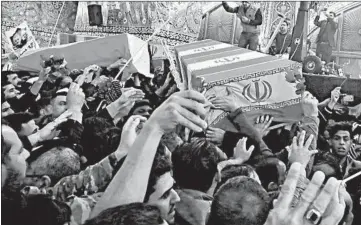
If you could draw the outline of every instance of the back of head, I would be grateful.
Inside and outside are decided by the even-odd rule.
[[[84,131],[82,135],[81,144],[84,150],[84,155],[87,159],[87,164],[91,165],[98,162],[110,154],[115,151],[119,144],[121,134],[121,130],[115,127],[111,124],[105,119],[101,117],[90,117],[84,120]]]
[[[17,112],[19,113],[15,113],[7,116],[3,119],[7,120],[8,123],[10,127],[14,129],[17,133],[18,132],[22,129],[22,124],[27,123],[31,120],[34,119],[34,115],[30,113],[26,112]]]
[[[270,189],[269,188],[273,189],[276,185],[281,184],[284,182],[286,175],[286,168],[285,164],[276,157],[272,156],[263,156],[258,158],[256,162],[253,165],[256,171],[259,176],[262,186],[266,189]]]
[[[211,208],[211,213],[207,225],[263,225],[270,209],[269,198],[267,192],[263,189],[261,185],[251,178],[239,176],[230,179],[223,185],[221,187],[215,196]]]
[[[163,223],[163,219],[161,218],[159,209],[155,206],[146,205],[143,203],[132,203],[130,204],[117,206],[103,211],[96,217],[90,220],[86,221],[84,225],[159,225]]]
[[[8,75],[14,74],[14,72],[12,71],[2,71],[1,74],[1,85],[2,87],[7,85],[10,84],[11,84],[8,79]]]
[[[65,203],[60,201],[51,199],[49,196],[43,195],[34,195],[28,197],[26,202],[27,202],[26,206],[25,206],[21,215],[22,220],[24,225],[30,224],[33,225],[63,225],[71,221],[71,210],[69,206]]]
[[[173,170],[173,175],[177,183],[181,188],[192,189],[201,191],[206,192],[211,186],[215,175],[217,171],[217,164],[222,160],[220,154],[215,145],[208,141],[204,139],[200,138],[194,138],[191,143],[185,143],[177,148],[172,154]]]
[[[63,177],[79,173],[80,171],[80,159],[79,155],[69,148],[63,147],[55,147],[47,151],[30,163],[28,170],[28,174],[33,175],[47,175],[50,177],[53,184],[60,180]]]
[[[229,165],[224,168],[221,172],[221,179],[218,183],[215,189],[215,194],[218,190],[218,189],[230,179],[234,177],[240,176],[244,176],[256,179],[255,178],[254,176],[257,175],[256,171],[249,165],[243,164],[241,165]]]

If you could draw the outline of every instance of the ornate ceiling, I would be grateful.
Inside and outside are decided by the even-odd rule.
[[[146,40],[157,28],[163,28],[154,39],[164,39],[170,45],[174,45],[181,43],[193,41],[197,38],[200,27],[201,19],[204,9],[218,3],[216,2],[158,2],[149,1],[145,2],[97,2],[102,5],[103,27],[90,27],[87,9],[88,2],[80,2],[78,8],[78,12],[75,25],[75,30],[77,34],[103,36],[110,35],[114,33],[125,32],[135,34]]]
[[[11,27],[15,27],[25,21],[27,21],[37,41],[40,46],[47,46],[63,3],[60,1],[47,1],[37,2],[1,1],[1,8],[2,12],[1,17],[1,25],[2,37],[4,37],[4,33]],[[56,44],[56,36],[58,32],[72,33],[74,30],[77,8],[77,2],[65,2],[63,10],[60,16],[58,24],[55,31],[54,37],[52,40],[52,44]],[[2,46],[3,48],[5,39],[2,38]]]

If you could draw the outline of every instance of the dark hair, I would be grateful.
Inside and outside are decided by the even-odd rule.
[[[234,177],[241,176],[251,177],[250,176],[251,174],[256,172],[252,166],[245,164],[241,164],[243,165],[229,165],[224,168],[221,172],[221,181],[219,181],[215,189],[214,193],[216,193],[220,187],[224,184],[230,179]]]
[[[160,177],[168,172],[172,171],[172,163],[170,158],[166,156],[166,149],[165,147],[161,142],[158,146],[152,166],[148,182],[146,194],[143,202],[148,202],[150,196],[155,190],[154,186],[155,186],[157,182]]]
[[[46,108],[49,104],[50,106],[51,99],[52,98],[47,96],[43,96],[38,100],[37,99],[36,104],[34,104],[31,106],[31,110],[34,114],[35,117],[38,118],[42,115],[40,113],[41,111],[41,110]]]
[[[116,150],[119,144],[121,136],[121,130],[108,122],[105,118],[99,117],[90,117],[85,119],[83,124],[84,130],[82,134],[81,143],[84,151],[84,155],[87,159],[87,164],[92,165],[98,162]]]
[[[334,15],[335,18],[337,16],[335,12],[331,11],[329,13]]]
[[[79,155],[69,148],[60,146],[57,146],[47,151],[34,160],[30,162],[30,168],[34,171],[35,175],[47,175],[51,178],[52,184],[56,184],[61,178],[71,175],[80,173],[80,159]]]
[[[136,102],[135,103],[134,105],[129,112],[127,118],[131,117],[136,109],[143,106],[148,106],[152,108],[152,106],[149,100],[147,99],[143,99],[141,100],[140,100]]]
[[[286,168],[282,168],[281,164],[284,165],[283,162],[276,157],[272,156],[262,156],[257,159],[257,162],[253,165],[259,177],[263,187],[267,190],[269,183],[273,182],[277,184],[283,183],[284,180],[286,175],[284,169]]]
[[[207,225],[263,225],[267,218],[270,208],[269,197],[266,191],[257,182],[250,178],[242,176],[238,176],[230,179],[223,185],[220,188],[216,194],[212,203],[210,216]]]
[[[53,199],[49,196],[43,195],[34,195],[28,197],[26,206],[24,208],[21,214],[22,220],[24,225],[26,224],[37,225],[50,225],[48,224],[57,225],[62,225],[71,221],[71,217],[72,213],[70,207],[66,203]]]
[[[221,157],[217,150],[217,147],[212,143],[208,141],[203,138],[194,138],[190,143],[186,143],[176,148],[172,154],[173,170],[173,174],[176,181],[178,185],[182,188],[198,190],[204,192],[205,192],[211,187],[214,177],[217,172],[217,164],[221,161]]]
[[[1,87],[3,88],[7,85],[11,84],[11,83],[8,78],[8,75],[13,74],[14,74],[14,72],[8,71],[2,71],[1,74]],[[12,73],[9,73],[10,72]]]
[[[4,84],[4,82],[8,82],[8,75],[14,74],[18,74],[16,72],[12,71],[1,71],[1,78],[2,86],[4,86],[3,82]]]
[[[288,27],[289,25],[290,27],[290,21],[286,19],[286,20],[283,21],[283,23],[286,23]]]
[[[337,122],[333,124],[332,124],[327,127],[327,131],[328,131],[331,138],[333,138],[335,134],[339,131],[348,131],[350,135],[351,138],[353,135],[352,129],[352,125],[348,122]]]
[[[117,206],[112,208],[107,209],[103,211],[96,217],[86,221],[84,225],[158,225],[163,223],[163,219],[161,217],[159,209],[155,206],[147,205],[143,203],[132,203],[130,204]]]
[[[5,95],[2,89],[1,94],[1,104],[5,103],[7,100],[5,100]]]
[[[23,40],[21,40],[21,42],[19,46],[13,46],[17,48],[21,48],[27,43],[27,39]],[[13,35],[10,37],[11,42],[13,43],[13,39],[16,33],[17,33],[22,30],[20,29],[22,28],[17,28]]]
[[[16,113],[6,116],[4,119],[8,121],[10,127],[14,129],[16,132],[20,132],[22,128],[21,125],[25,123],[27,123],[31,120],[34,119],[34,115],[30,113],[26,112],[20,112]]]

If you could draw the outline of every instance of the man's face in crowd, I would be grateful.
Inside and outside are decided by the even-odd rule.
[[[17,90],[16,89],[14,85],[12,84],[8,84],[3,87],[3,91],[4,93],[5,99],[10,99],[14,98],[18,96],[20,92]]]
[[[332,12],[328,12],[326,15],[327,17],[332,19],[335,18],[335,14]]]
[[[52,114],[53,118],[57,118],[59,116],[67,110],[66,96],[56,96],[52,101],[51,103],[52,107]]]
[[[4,139],[4,143],[9,146],[10,146],[10,150],[8,154],[5,162],[7,177],[2,177],[2,186],[7,178],[12,177],[11,181],[17,184],[21,183],[25,177],[27,166],[26,160],[30,155],[28,151],[24,149],[21,141],[15,131],[11,128],[3,125],[2,128],[2,132]],[[11,183],[7,185],[12,185]],[[16,180],[13,178],[16,177]]]
[[[2,103],[1,108],[2,112],[1,116],[4,117],[5,117],[14,113],[14,112],[11,108],[9,103],[6,101],[7,102]]]
[[[8,79],[9,82],[16,87],[20,87],[20,83],[23,81],[18,77],[18,75],[14,73],[14,74],[7,75]]]
[[[178,195],[173,188],[174,182],[174,180],[172,176],[171,177],[171,172],[167,172],[160,177],[154,187],[155,191],[151,194],[147,203],[150,205],[153,205],[158,207],[161,213],[162,218],[166,220],[169,224],[173,224],[174,222],[175,210],[175,204],[180,201],[180,199]]]
[[[281,33],[287,33],[288,29],[288,24],[285,22],[284,21],[281,25],[280,30]]]
[[[351,143],[352,144],[350,135],[349,131],[346,131],[340,130],[332,137],[330,141],[331,143],[331,147],[333,151],[333,153],[337,155],[338,156],[343,157],[347,155],[351,147]]]
[[[143,116],[147,118],[151,115],[152,111],[152,108],[150,106],[146,105],[142,106],[141,106],[135,109],[133,113],[133,115],[138,115]]]
[[[23,123],[21,126],[21,131],[19,133],[20,136],[28,136],[32,134],[37,132],[39,127],[36,125],[34,120],[31,120],[26,123]]]

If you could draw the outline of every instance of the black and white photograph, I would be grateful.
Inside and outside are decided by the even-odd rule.
[[[26,21],[25,21],[18,26],[9,30],[5,32],[7,40],[6,40],[10,49],[7,49],[12,52],[16,52],[18,56],[22,55],[26,51],[35,49],[39,48],[39,47],[31,31],[28,26]]]
[[[1,1],[1,224],[6,225],[361,225],[361,1],[106,1],[16,1]]]

